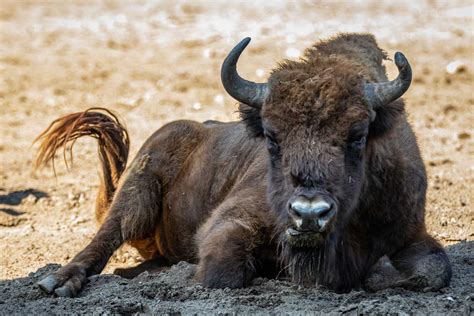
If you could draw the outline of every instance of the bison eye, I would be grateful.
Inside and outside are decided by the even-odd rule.
[[[268,151],[272,154],[277,154],[279,151],[279,146],[276,140],[273,136],[268,133],[265,132],[264,135],[266,139]]]
[[[351,140],[350,145],[353,149],[360,150],[364,148],[366,144],[366,137],[367,136],[363,135],[353,140]]]

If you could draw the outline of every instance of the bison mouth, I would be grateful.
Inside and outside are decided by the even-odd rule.
[[[286,242],[293,247],[300,248],[307,247],[312,248],[320,246],[323,244],[326,237],[324,232],[317,231],[311,230],[301,230],[290,227],[286,231],[285,236],[286,234]]]

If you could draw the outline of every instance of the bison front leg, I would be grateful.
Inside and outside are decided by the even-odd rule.
[[[384,260],[379,261],[371,270],[365,284],[368,290],[377,291],[385,288],[396,287],[401,287],[416,291],[436,291],[448,285],[450,281],[452,273],[450,262],[445,252],[439,244],[430,236],[425,233],[423,236],[417,239],[390,257],[391,262]]]
[[[198,246],[199,262],[195,279],[205,286],[215,288],[240,288],[249,284],[256,272],[256,265],[255,250],[264,243],[265,232],[265,226],[262,220],[255,214],[259,212],[254,210],[252,215],[246,206],[229,205],[230,203],[224,203],[228,205],[221,206],[201,228],[198,234]]]

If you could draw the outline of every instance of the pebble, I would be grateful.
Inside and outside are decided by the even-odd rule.
[[[203,50],[203,57],[206,58],[210,58],[211,56],[211,49],[207,48]]]
[[[467,66],[466,63],[460,60],[456,60],[451,62],[446,66],[446,72],[449,74],[454,74],[463,72],[467,70]]]
[[[56,106],[56,102],[54,98],[50,97],[46,97],[48,98],[44,98],[46,99],[44,100],[46,105],[51,106],[51,107]]]
[[[214,99],[215,102],[220,105],[223,104],[224,100],[224,96],[221,94],[219,94],[215,96]]]
[[[145,92],[143,96],[144,101],[150,101],[148,100],[152,99],[152,97],[156,95],[156,91],[154,90],[149,90]]]
[[[127,106],[134,107],[136,104],[137,100],[133,98],[121,98],[119,102]]]
[[[203,107],[202,106],[200,102],[195,102],[192,107],[193,107],[194,110],[199,110]]]

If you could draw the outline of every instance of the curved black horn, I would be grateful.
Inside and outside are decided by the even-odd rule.
[[[244,39],[232,49],[222,64],[221,73],[221,80],[225,89],[232,97],[241,102],[255,108],[261,108],[268,94],[268,83],[255,83],[241,78],[237,72],[236,67],[237,62],[241,54],[248,44],[252,40],[248,37]]]
[[[372,109],[376,109],[397,99],[405,93],[411,84],[412,74],[411,66],[405,56],[400,52],[396,52],[394,57],[395,63],[399,71],[398,77],[392,81],[379,83],[368,83],[364,85],[364,94],[367,102]]]

